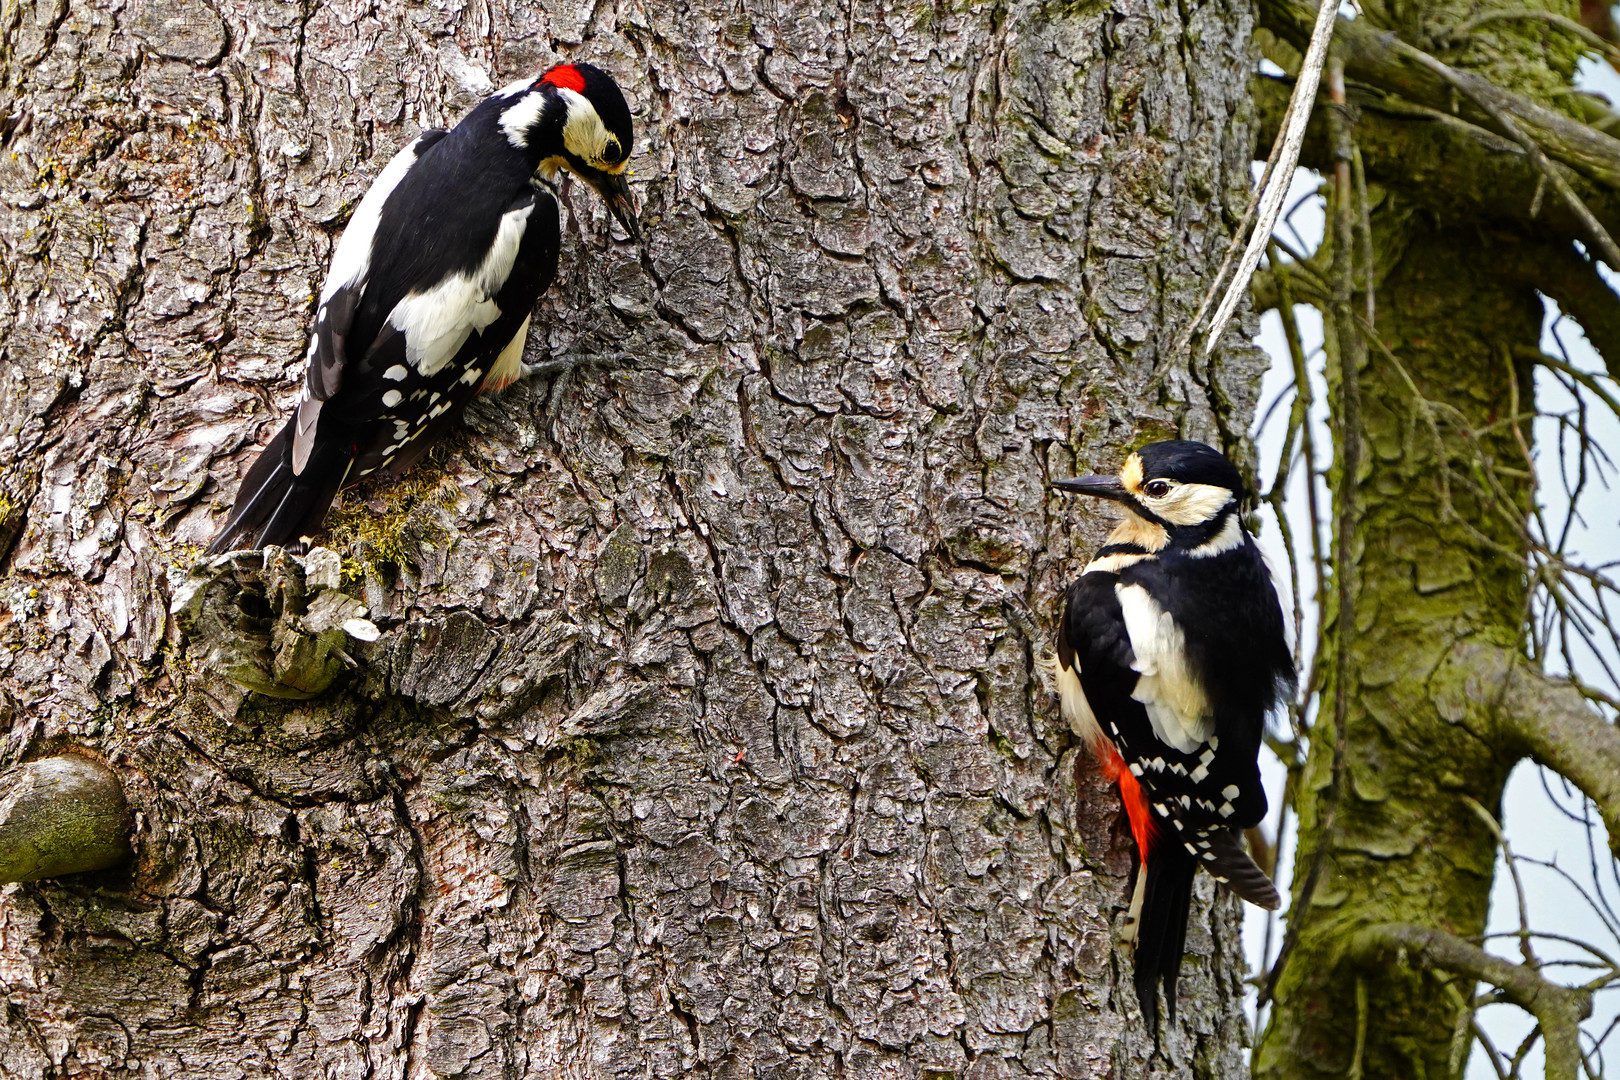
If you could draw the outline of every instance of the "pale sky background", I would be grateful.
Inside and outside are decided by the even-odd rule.
[[[1580,814],[1582,800],[1566,791],[1562,780],[1526,762],[1513,772],[1503,803],[1503,821],[1509,843],[1517,856],[1554,862],[1593,895],[1600,891],[1620,912],[1620,887],[1601,826],[1591,833],[1558,807]],[[1620,953],[1612,914],[1608,925],[1556,871],[1520,863],[1531,929],[1582,938],[1612,956]],[[1620,497],[1599,486],[1583,498],[1582,515],[1573,528],[1570,549],[1589,565],[1620,559]],[[1315,173],[1299,170],[1287,206],[1305,200],[1278,232],[1310,251],[1321,239],[1323,224],[1321,199],[1311,197],[1322,181]],[[1556,421],[1542,418],[1536,428],[1537,470],[1542,482],[1540,500],[1557,528],[1569,508],[1561,500]],[[1326,389],[1321,377],[1321,319],[1314,310],[1299,306],[1296,315],[1311,363],[1317,412],[1315,434],[1320,465],[1327,463],[1331,445],[1325,424]],[[1261,414],[1293,382],[1279,313],[1265,315],[1257,342],[1274,358],[1263,384]],[[1559,357],[1559,340],[1579,369],[1601,374],[1604,365],[1572,322],[1558,320],[1552,305],[1543,329],[1543,351]],[[1529,1018],[1514,1006],[1503,1004],[1482,1009],[1479,1022],[1499,1050],[1512,1054],[1530,1028]],[[1279,944],[1284,926],[1277,922],[1266,955],[1266,913],[1246,906],[1245,945],[1253,970],[1268,966]],[[1263,481],[1274,475],[1287,422],[1290,396],[1256,432]],[[1516,931],[1519,917],[1512,882],[1500,857],[1490,913],[1490,932]],[[1620,103],[1620,75],[1603,63],[1589,60],[1583,66],[1579,85]],[[1620,423],[1600,406],[1588,413],[1596,441],[1620,461]],[[1297,543],[1304,544],[1308,536],[1303,470],[1296,465],[1288,512]],[[1585,1031],[1599,1037],[1620,1013],[1620,990],[1599,993]],[[1559,385],[1542,373],[1537,373],[1537,407],[1543,412],[1567,411],[1573,402]],[[1268,755],[1263,764],[1273,808],[1269,826],[1273,833],[1284,774],[1281,764]],[[1493,1080],[1497,1076],[1476,1041],[1467,1070],[1467,1080]],[[1275,525],[1263,529],[1260,540],[1284,578],[1286,561]],[[1544,975],[1574,985],[1592,976],[1579,968],[1548,968]],[[1545,960],[1577,955],[1573,947],[1538,941],[1536,954]],[[1488,950],[1516,962],[1521,960],[1515,938],[1490,941]],[[1311,585],[1306,579],[1305,641],[1314,640],[1316,620]],[[1541,1077],[1543,1068],[1539,1043],[1521,1065],[1520,1076]],[[1278,882],[1292,881],[1292,835],[1286,838]],[[1620,1056],[1619,1035],[1604,1046]],[[1328,506],[1325,487],[1321,489],[1322,506]]]

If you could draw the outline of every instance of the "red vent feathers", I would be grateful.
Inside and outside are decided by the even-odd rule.
[[[583,76],[573,65],[564,64],[555,66],[544,73],[540,81],[561,88],[583,93],[585,89],[585,82]]]

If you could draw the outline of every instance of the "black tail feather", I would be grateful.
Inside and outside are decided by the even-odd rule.
[[[292,454],[296,421],[294,417],[265,447],[241,484],[231,515],[209,546],[209,556],[243,548],[261,548],[268,545],[291,546],[318,530],[335,496],[347,478],[353,461],[353,450],[345,449],[342,440],[320,440],[300,474],[293,473]]]
[[[1168,842],[1151,851],[1145,871],[1147,876],[1136,947],[1134,981],[1140,1006],[1149,1029],[1157,1039],[1158,1023],[1157,990],[1164,985],[1168,1019],[1174,1022],[1179,972],[1183,955],[1193,882],[1198,862],[1180,843]]]
[[[1280,907],[1281,899],[1274,884],[1244,849],[1236,829],[1215,829],[1203,834],[1203,839],[1210,845],[1204,865],[1209,872],[1245,901],[1267,910],[1275,910]]]

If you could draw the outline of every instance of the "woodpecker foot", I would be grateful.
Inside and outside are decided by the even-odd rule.
[[[1009,624],[1014,630],[1033,644],[1041,644],[1047,635],[1042,634],[1035,618],[1021,598],[1009,594],[1002,598],[1001,609]]]
[[[633,358],[627,353],[601,353],[564,356],[534,364],[521,364],[520,379],[553,377],[578,367],[594,365],[618,366],[628,362]]]

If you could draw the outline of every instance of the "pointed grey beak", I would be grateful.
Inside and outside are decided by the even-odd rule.
[[[1062,491],[1124,502],[1133,498],[1114,475],[1092,475],[1079,478],[1054,481],[1053,486]]]
[[[592,184],[603,199],[612,215],[627,232],[631,240],[639,243],[641,239],[636,212],[624,173],[612,174],[603,172],[589,178]]]

